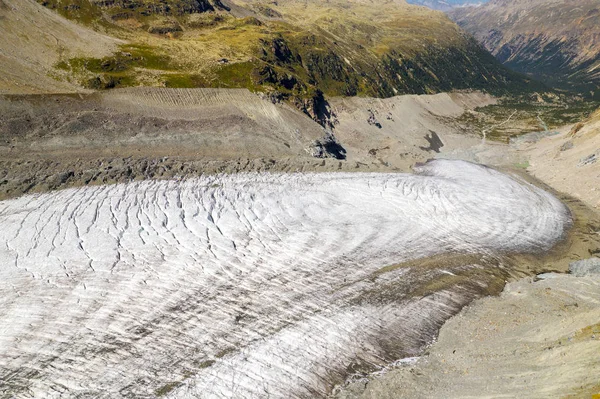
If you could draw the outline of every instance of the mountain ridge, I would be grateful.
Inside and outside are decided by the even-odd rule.
[[[483,89],[497,94],[544,89],[529,80],[504,68],[480,46],[442,13],[409,5],[403,0],[392,0],[381,3],[366,0],[319,2],[281,1],[275,4],[258,1],[206,0],[197,1],[177,0],[135,2],[124,0],[38,0],[44,7],[118,42],[112,55],[97,56],[62,54],[49,72],[72,87],[79,86],[93,90],[135,86],[179,87],[184,88],[202,87],[245,88],[272,96],[274,101],[289,100],[312,114],[322,96],[363,96],[388,97],[400,94],[424,94],[467,89]],[[9,0],[14,2],[32,5],[31,0]]]
[[[600,27],[600,3],[595,0],[582,0],[550,1],[536,0],[522,2],[511,0],[493,0],[480,7],[470,7],[452,10],[447,14],[463,28],[470,33],[501,62],[512,69],[529,75],[546,83],[564,89],[571,89],[600,99]]]

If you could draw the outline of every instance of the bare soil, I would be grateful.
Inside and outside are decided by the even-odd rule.
[[[406,171],[416,162],[427,160],[437,153],[431,149],[427,138],[435,131],[443,146],[437,150],[445,154],[455,148],[479,144],[480,138],[463,134],[444,125],[438,118],[461,114],[469,107],[493,101],[491,97],[476,93],[424,96],[405,96],[387,100],[357,99],[333,100],[330,106],[334,115],[333,136],[320,125],[296,109],[284,103],[275,104],[244,89],[181,89],[136,88],[86,94],[3,96],[0,101],[0,198],[73,186],[125,182],[139,179],[184,177],[218,173],[233,173],[245,171]],[[345,151],[345,160],[320,150],[331,139]],[[369,124],[369,117],[374,111],[381,120],[380,128]]]

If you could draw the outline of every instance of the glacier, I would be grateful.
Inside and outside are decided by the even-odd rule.
[[[562,239],[571,223],[569,210],[553,195],[525,181],[484,166],[461,161],[435,160],[414,167],[414,174],[341,173],[239,174],[87,187],[26,196],[0,202],[0,397],[77,397],[81,398],[150,397],[197,398],[322,397],[351,373],[353,365],[383,366],[389,354],[412,357],[424,343],[422,335],[456,312],[465,303],[458,293],[441,290],[430,295],[410,295],[411,291],[426,281],[464,269],[482,269],[491,265],[476,261],[423,272],[415,262],[406,267],[388,267],[423,258],[474,254],[483,259],[499,259],[506,253],[546,251]]]

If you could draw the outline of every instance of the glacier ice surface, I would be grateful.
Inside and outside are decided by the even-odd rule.
[[[405,331],[395,339],[417,339],[418,327],[447,305],[436,295],[402,304],[383,301],[361,301],[362,292],[411,277],[411,267],[370,278],[385,265],[446,253],[487,254],[546,250],[561,239],[571,220],[567,209],[558,199],[537,187],[484,166],[459,161],[435,160],[415,168],[415,174],[352,174],[348,173],[266,174],[252,173],[79,188],[0,201],[0,393],[22,397],[203,397],[308,397],[325,393],[330,387],[332,375],[340,375],[356,359],[375,365],[382,363],[382,332]]]

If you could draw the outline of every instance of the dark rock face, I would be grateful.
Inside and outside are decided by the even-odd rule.
[[[323,139],[315,141],[315,142],[312,148],[312,155],[317,158],[334,158],[340,160],[346,159],[346,151],[344,147],[337,141],[335,137],[331,131],[327,131],[327,132]]]

